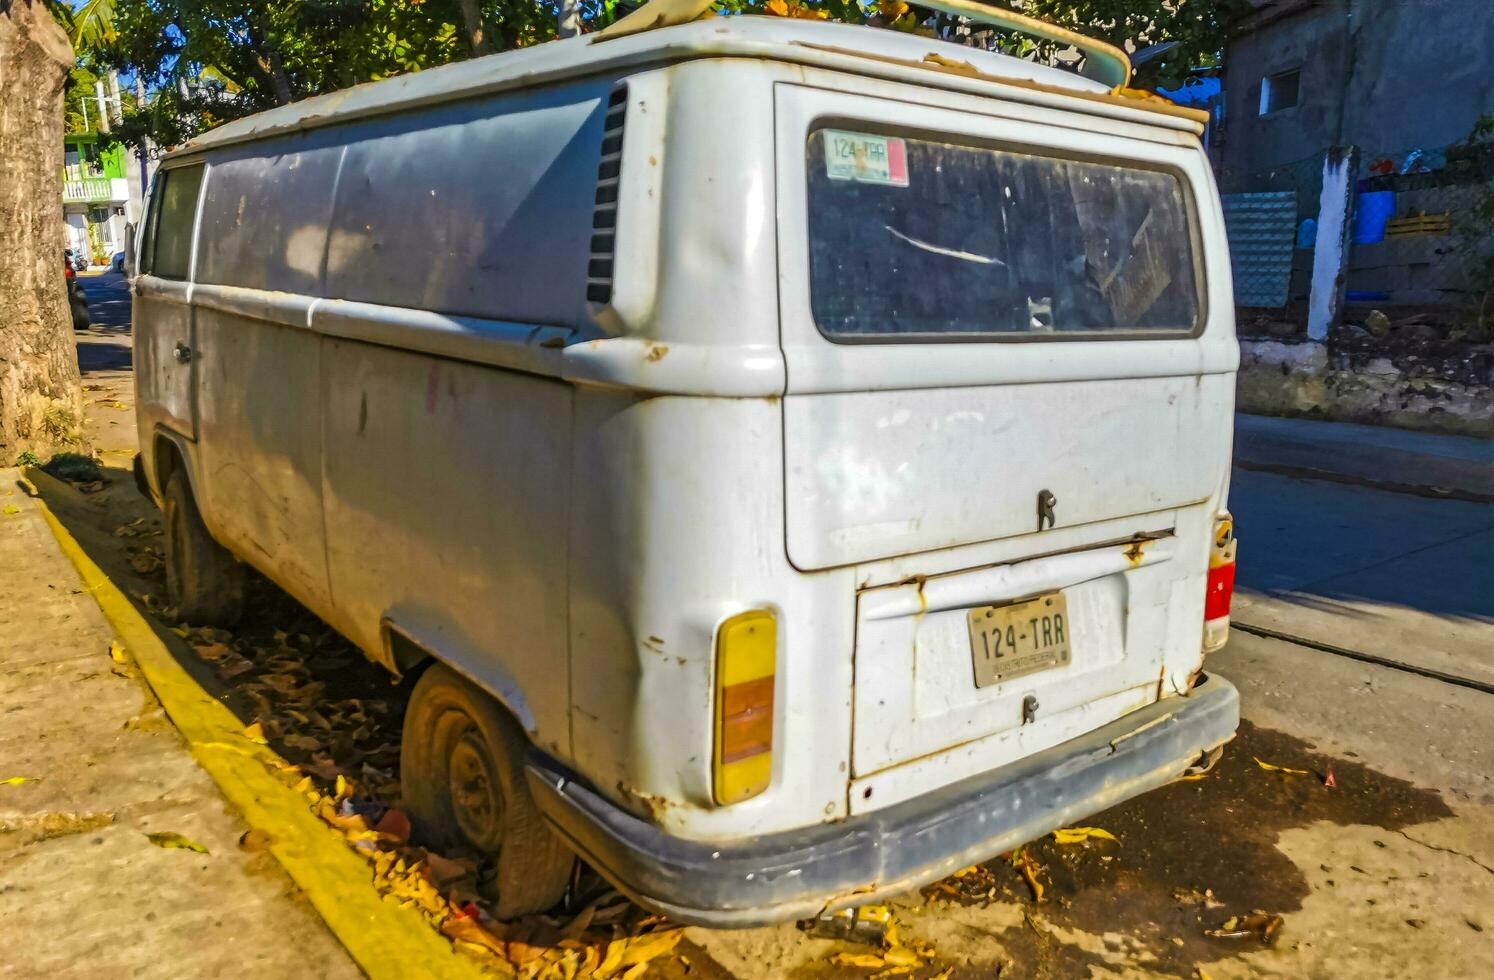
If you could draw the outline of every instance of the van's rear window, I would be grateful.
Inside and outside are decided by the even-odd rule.
[[[893,341],[1082,335],[1191,334],[1199,320],[1199,279],[1189,213],[1180,179],[1167,172],[920,139],[823,129],[811,133],[806,149],[812,313],[820,330],[832,339]]]

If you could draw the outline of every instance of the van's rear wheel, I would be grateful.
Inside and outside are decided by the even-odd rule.
[[[497,858],[498,917],[504,919],[548,909],[564,896],[575,857],[545,823],[528,790],[523,773],[523,754],[528,743],[518,725],[492,698],[444,664],[436,663],[427,668],[414,687],[404,720],[401,755],[401,794],[417,831],[435,846],[462,849]]]
[[[214,540],[203,522],[184,471],[178,468],[168,480],[163,501],[163,521],[165,533],[167,594],[182,620],[197,625],[224,627],[232,626],[241,615],[244,586],[244,569],[229,552]]]

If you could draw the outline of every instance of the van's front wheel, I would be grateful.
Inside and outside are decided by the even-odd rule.
[[[523,757],[527,741],[518,725],[484,692],[442,663],[431,664],[416,683],[405,715],[401,753],[401,796],[417,830],[437,847],[460,848],[497,858],[498,917],[504,919],[548,909],[564,895],[575,857],[545,823],[528,790],[523,774]]]
[[[168,479],[163,502],[163,523],[165,532],[167,593],[182,620],[197,625],[223,627],[233,626],[241,614],[244,586],[244,569],[231,554],[214,540],[203,522],[184,471],[179,468]]]

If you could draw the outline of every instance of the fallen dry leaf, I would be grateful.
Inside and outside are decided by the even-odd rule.
[[[143,551],[130,557],[130,564],[139,574],[150,574],[163,566],[163,560],[153,552]]]
[[[0,780],[0,785],[4,785],[17,786],[29,782],[39,781],[41,777],[17,776],[11,776]]]
[[[244,729],[243,735],[253,742],[260,744],[267,744],[263,723],[259,721],[255,721]]]
[[[266,850],[275,840],[272,834],[262,828],[254,828],[241,835],[238,840],[238,847],[247,852],[256,853]]]
[[[1236,939],[1255,938],[1266,945],[1273,945],[1284,922],[1283,916],[1275,914],[1257,911],[1243,917],[1231,916],[1218,929],[1206,930],[1205,935],[1215,938]]]
[[[1119,843],[1118,839],[1108,831],[1097,827],[1074,827],[1055,830],[1052,835],[1058,844],[1074,844],[1093,839],[1101,839]]]
[[[1265,762],[1256,757],[1252,757],[1258,766],[1265,771],[1278,773],[1286,775],[1309,775],[1310,771],[1303,769],[1290,768]]]
[[[456,941],[469,943],[486,949],[507,960],[506,944],[483,927],[475,918],[453,916],[441,924],[440,929],[442,934]]]
[[[20,508],[13,504],[6,504],[3,509],[4,514],[10,515],[20,514]]]
[[[1035,863],[1026,853],[1024,849],[1019,848],[1012,853],[1012,863],[1024,879],[1033,893],[1035,902],[1043,902],[1044,888],[1037,876]]]
[[[843,952],[836,954],[830,958],[830,962],[836,965],[859,967],[866,969],[880,969],[887,964],[881,956],[873,954],[847,953]]]
[[[175,832],[169,831],[153,832],[144,834],[152,844],[165,849],[181,849],[203,854],[210,854],[207,848]]]

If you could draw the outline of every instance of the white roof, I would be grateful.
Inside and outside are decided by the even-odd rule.
[[[1188,121],[1156,113],[1145,103],[1103,97],[1109,87],[1070,72],[935,39],[865,26],[764,16],[720,16],[601,41],[590,34],[428,69],[311,98],[227,123],[189,141],[171,156],[484,94],[595,74],[622,73],[695,58],[745,57],[802,64],[988,94],[998,85],[1003,97],[1050,104],[1069,90],[1085,101],[1067,107],[1182,129],[1197,129]],[[955,71],[963,63],[975,72]],[[944,65],[929,63],[931,54]]]

